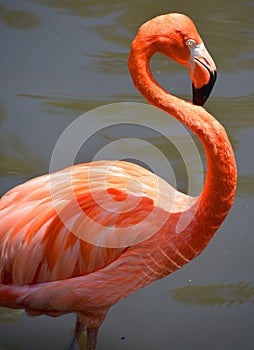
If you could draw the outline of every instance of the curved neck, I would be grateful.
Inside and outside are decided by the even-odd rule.
[[[151,42],[147,43],[137,36],[132,45],[128,65],[134,83],[136,87],[149,103],[165,111],[180,121],[194,133],[200,140],[205,148],[207,163],[207,171],[205,185],[197,203],[198,207],[195,213],[195,223],[199,228],[200,235],[204,234],[202,227],[204,227],[206,238],[213,235],[224,219],[233,203],[236,186],[236,164],[232,148],[225,131],[222,125],[203,108],[190,103],[171,95],[160,86],[158,84],[152,76],[149,66],[150,57],[156,52],[156,44]]]

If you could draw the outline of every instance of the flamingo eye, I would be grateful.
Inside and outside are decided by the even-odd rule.
[[[196,43],[194,39],[187,39],[186,42],[187,46],[191,47],[196,46]]]
[[[202,42],[199,44],[198,45],[194,39],[187,39],[186,41],[186,45],[187,45],[190,52],[190,54],[193,59],[196,58],[201,55],[201,53],[204,48],[204,44]]]

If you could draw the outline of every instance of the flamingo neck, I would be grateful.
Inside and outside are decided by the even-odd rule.
[[[195,212],[195,231],[201,235],[205,233],[207,241],[212,236],[225,218],[229,210],[233,203],[236,186],[236,175],[237,173],[235,160],[232,148],[225,131],[222,125],[203,108],[192,104],[170,94],[159,85],[152,76],[149,65],[151,56],[157,51],[156,44],[151,42],[147,43],[137,36],[132,45],[128,65],[135,86],[146,99],[150,103],[168,113],[177,119],[192,131],[199,138],[203,145],[206,153],[207,171],[204,188],[197,201]]]

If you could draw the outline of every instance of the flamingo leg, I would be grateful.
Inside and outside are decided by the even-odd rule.
[[[98,332],[98,328],[87,328],[87,350],[96,350],[97,340]]]
[[[74,350],[75,348],[75,346],[78,342],[83,331],[84,331],[85,325],[77,316],[76,320],[74,332],[71,342],[68,348],[68,350]]]

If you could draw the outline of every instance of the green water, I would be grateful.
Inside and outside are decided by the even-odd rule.
[[[0,195],[20,183],[39,174],[48,172],[52,152],[58,138],[68,125],[80,115],[96,107],[115,102],[145,102],[132,85],[126,65],[128,56],[129,45],[140,24],[159,14],[170,12],[183,12],[193,18],[217,66],[218,80],[206,107],[225,126],[233,145],[238,165],[239,179],[235,204],[225,222],[202,255],[178,272],[138,292],[112,307],[100,331],[98,349],[169,349],[224,350],[253,349],[253,293],[244,293],[241,288],[233,303],[213,303],[215,286],[220,285],[227,286],[223,301],[230,293],[230,284],[234,290],[240,282],[252,287],[253,275],[253,223],[254,185],[253,141],[254,125],[253,111],[254,95],[254,1],[165,1],[99,1],[71,0],[67,1],[51,0],[0,0],[0,92]],[[29,318],[24,315],[14,323],[0,322],[0,349],[63,349],[67,347],[74,322],[74,315],[53,319],[48,317]],[[169,92],[190,100],[191,85],[186,70],[157,54],[152,63],[153,75]],[[186,302],[184,296],[176,301],[169,292],[174,289],[189,286],[210,286],[210,303]],[[159,139],[157,134],[147,135],[147,141],[159,144],[166,157],[171,158],[178,188],[186,190],[186,176],[183,162],[166,147],[165,140]],[[79,154],[78,161],[89,161],[103,145],[127,132],[119,130],[104,130]],[[139,132],[133,131],[136,138]]]

